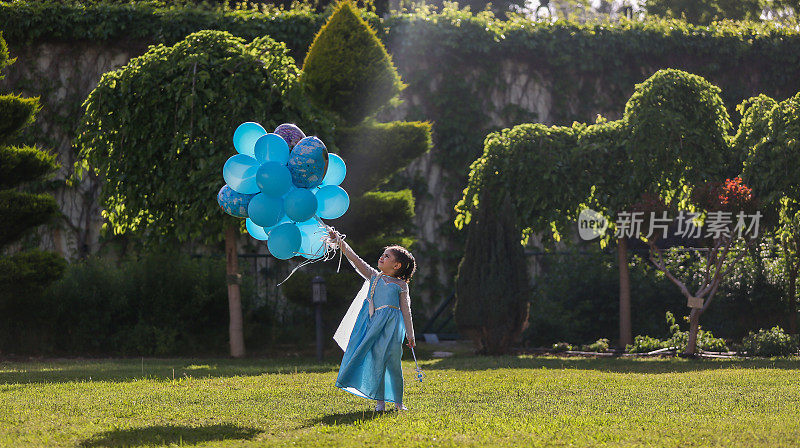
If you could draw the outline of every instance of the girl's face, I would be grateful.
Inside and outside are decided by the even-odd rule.
[[[386,249],[380,257],[378,261],[378,267],[381,272],[387,275],[394,276],[398,272],[402,265],[396,258],[392,251]]]

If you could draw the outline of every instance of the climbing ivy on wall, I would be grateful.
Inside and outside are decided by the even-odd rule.
[[[613,23],[537,22],[522,18],[498,19],[488,12],[472,13],[449,5],[439,12],[421,8],[382,18],[362,10],[363,15],[389,50],[407,87],[404,120],[430,120],[433,124],[433,157],[444,169],[447,188],[455,202],[467,176],[469,162],[479,156],[487,133],[519,123],[542,121],[534,112],[512,104],[497,104],[496,94],[509,89],[509,79],[502,75],[505,65],[514,64],[539,78],[550,96],[548,124],[569,125],[574,121],[591,121],[597,112],[614,119],[622,116],[624,104],[636,85],[661,68],[677,68],[702,76],[722,88],[722,97],[728,108],[760,92],[781,100],[800,90],[800,32],[765,24],[723,22],[700,27],[673,20],[622,21]],[[295,60],[302,60],[306,49],[328,16],[308,10],[276,11],[221,10],[194,6],[171,8],[136,3],[86,6],[52,3],[13,2],[0,4],[0,26],[14,56],[45,43],[95,44],[143,54],[146,44],[173,44],[192,32],[204,29],[221,29],[248,40],[265,35],[286,43]],[[411,186],[419,202],[426,200],[419,181],[398,176],[386,186],[389,190]],[[452,225],[453,215],[443,216],[438,228],[443,240],[461,242]],[[431,248],[431,256],[460,258],[460,254]],[[45,108],[38,123],[52,123],[47,107],[48,97],[41,97]],[[61,120],[55,125],[66,132],[73,132],[76,124]],[[27,94],[38,94],[34,79],[23,91]]]

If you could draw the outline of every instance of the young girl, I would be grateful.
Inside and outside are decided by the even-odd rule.
[[[331,230],[329,236],[340,248],[353,267],[368,282],[368,292],[364,301],[358,305],[360,309],[348,339],[335,386],[361,397],[377,401],[376,411],[385,411],[385,402],[394,402],[396,410],[406,410],[402,403],[403,383],[401,364],[403,338],[407,338],[409,347],[415,347],[415,341],[410,306],[409,283],[416,269],[415,260],[409,251],[400,246],[388,246],[378,260],[378,270],[374,269],[357,255],[335,230]]]

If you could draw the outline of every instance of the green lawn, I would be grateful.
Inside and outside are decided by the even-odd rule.
[[[405,364],[407,413],[372,413],[371,403],[334,388],[338,358],[319,365],[307,359],[157,359],[0,363],[0,447],[45,446],[238,446],[356,446],[400,443],[394,446],[511,446],[800,447],[800,360],[712,361],[506,357],[491,358],[460,355],[452,358],[423,360],[426,378],[422,389],[413,379],[413,362]]]

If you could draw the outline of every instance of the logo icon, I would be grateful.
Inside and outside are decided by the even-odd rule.
[[[578,230],[581,239],[588,241],[595,239],[603,235],[606,231],[608,227],[608,223],[605,217],[598,212],[588,208],[581,210],[578,219]]]

